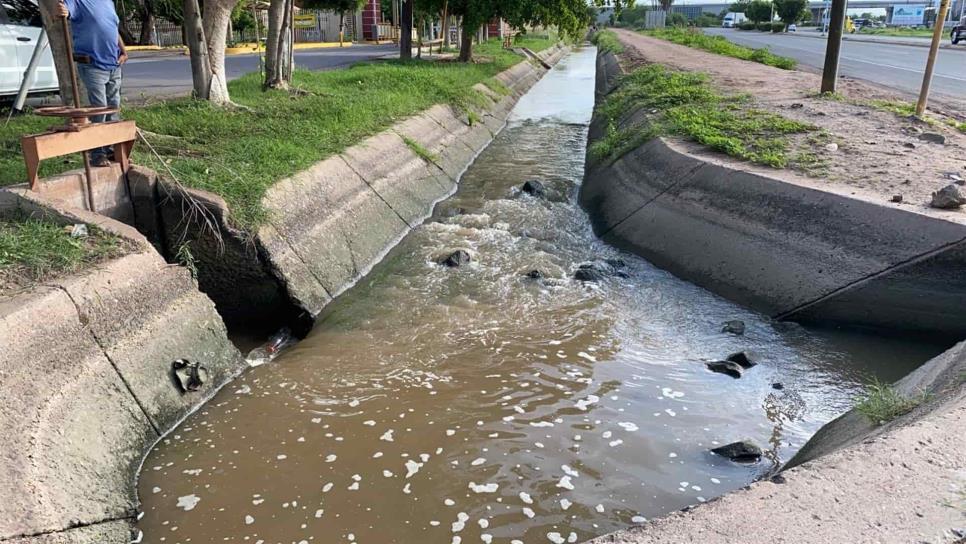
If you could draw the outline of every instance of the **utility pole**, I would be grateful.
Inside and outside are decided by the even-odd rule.
[[[836,89],[836,83],[838,75],[838,67],[847,6],[847,0],[832,0],[827,42],[821,88],[821,93],[834,93]]]
[[[948,11],[950,0],[941,0],[939,11],[936,20],[931,44],[923,79],[920,93],[916,108],[916,115],[920,117],[924,114],[927,105],[931,82],[942,36],[945,19]]]

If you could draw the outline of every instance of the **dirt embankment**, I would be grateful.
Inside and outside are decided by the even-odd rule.
[[[816,126],[829,135],[820,142],[803,142],[812,135],[800,135],[792,146],[809,146],[818,160],[808,168],[797,168],[792,172],[780,172],[757,166],[748,168],[769,170],[769,175],[792,174],[790,181],[874,201],[889,203],[898,194],[903,200],[892,205],[958,222],[966,222],[966,212],[934,210],[928,206],[932,192],[966,177],[966,134],[944,124],[944,117],[936,113],[934,122],[927,122],[882,109],[881,102],[895,102],[909,98],[864,82],[841,77],[838,87],[839,97],[831,98],[819,96],[821,75],[794,70],[785,70],[710,53],[624,30],[616,30],[626,49],[621,56],[625,71],[646,63],[658,63],[678,70],[703,72],[709,75],[714,86],[724,93],[749,95],[753,107]],[[924,133],[939,134],[945,139],[945,144],[930,143]]]

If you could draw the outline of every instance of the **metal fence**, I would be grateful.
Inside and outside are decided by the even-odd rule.
[[[295,16],[295,43],[326,42],[339,42],[339,13],[319,10],[300,10]],[[185,45],[181,26],[163,19],[155,19],[152,31],[151,45],[166,47]],[[267,16],[262,11],[259,15],[259,31],[257,35],[254,28],[239,30],[233,29],[227,43],[254,43],[258,39],[264,41]],[[345,39],[349,40],[353,35],[354,17],[352,13],[346,14],[345,21],[346,30]],[[141,35],[141,22],[137,20],[128,20],[127,27],[135,37]]]

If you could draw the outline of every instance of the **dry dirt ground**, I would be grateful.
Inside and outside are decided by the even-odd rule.
[[[936,120],[930,123],[873,107],[870,102],[874,100],[896,101],[908,98],[868,83],[840,77],[837,91],[846,98],[838,100],[819,97],[821,75],[795,70],[784,70],[761,64],[705,52],[625,30],[617,30],[618,37],[625,47],[621,62],[625,70],[647,63],[656,63],[680,70],[706,72],[718,90],[727,94],[751,95],[754,107],[817,126],[832,136],[828,143],[811,144],[820,164],[814,168],[779,171],[761,166],[743,164],[742,169],[760,171],[798,183],[935,216],[958,222],[966,222],[966,208],[955,211],[936,210],[928,206],[933,192],[966,176],[966,134],[944,124],[943,120],[953,118],[934,112],[928,115]],[[930,143],[919,139],[922,132],[943,134],[946,144]],[[895,195],[902,195],[902,203],[890,202]]]

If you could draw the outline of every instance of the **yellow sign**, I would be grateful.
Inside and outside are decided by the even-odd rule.
[[[295,28],[302,29],[313,29],[317,27],[317,20],[315,14],[300,14],[294,16],[294,24]]]

